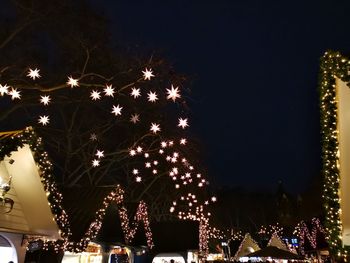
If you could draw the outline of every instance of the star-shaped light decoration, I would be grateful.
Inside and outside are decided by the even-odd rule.
[[[154,92],[150,91],[147,95],[148,95],[148,101],[152,102],[156,102],[154,101],[158,100],[158,96],[157,96],[156,92]]]
[[[143,151],[143,148],[139,146],[138,146],[136,150],[139,154],[140,153]]]
[[[175,101],[177,98],[181,98],[181,94],[180,96],[178,87],[174,88],[172,84],[171,87],[171,89],[166,89],[168,97],[167,95],[167,99],[172,99],[175,103]]]
[[[135,125],[139,120],[139,114],[138,114],[134,113],[136,114],[131,115],[130,122],[134,123]]]
[[[129,151],[130,156],[135,156],[136,155],[136,151],[132,149],[132,150]]]
[[[43,105],[48,105],[50,103],[51,99],[49,95],[42,95],[44,96],[40,96],[40,103],[45,104]]]
[[[139,176],[138,176],[135,178],[136,182],[141,182],[142,180],[143,179]]]
[[[211,201],[214,202],[218,201],[217,200],[217,199],[214,195],[212,198],[211,196]]]
[[[79,86],[78,79],[74,79],[74,78],[70,76],[69,78],[68,76],[68,81],[65,83],[72,88],[77,87]]]
[[[135,175],[139,174],[139,173],[138,169],[133,169],[132,173]]]
[[[151,167],[151,163],[150,162],[146,162],[145,165],[146,168],[150,168]]]
[[[145,68],[145,71],[142,71],[144,80],[149,80],[152,78],[150,77],[154,77],[152,69],[148,70],[149,69]]]
[[[96,159],[95,158],[92,162],[92,166],[95,167],[99,166],[100,165],[100,161]]]
[[[95,133],[91,133],[93,134],[90,134],[90,140],[95,141],[97,140],[97,135]]]
[[[133,91],[129,94],[136,99],[137,98],[141,96],[140,89],[138,88],[134,88],[133,86],[132,90]]]
[[[185,119],[179,118],[178,128],[179,127],[180,127],[184,129],[189,126],[188,124],[188,120],[186,117]]]
[[[185,145],[187,142],[188,141],[184,138],[182,138],[181,140],[180,138],[180,143],[181,145]]]
[[[18,90],[14,88],[12,88],[8,93],[11,97],[12,100],[19,99],[21,98],[20,91],[16,91]]]
[[[5,85],[7,84],[3,85],[0,84],[0,95],[3,96],[6,94],[8,94],[9,90],[8,92],[9,86]]]
[[[38,123],[42,124],[44,126],[48,124],[49,122],[49,116],[43,115],[44,116],[39,116]]]
[[[104,157],[104,151],[97,150],[96,154],[94,154],[98,157],[97,158],[101,159],[100,158]]]
[[[161,125],[155,123],[151,123],[151,127],[150,130],[155,134],[161,130],[159,126]]]
[[[92,90],[90,94],[90,96],[92,99],[93,100],[99,100],[101,97],[100,92],[96,91],[97,90]]]
[[[29,69],[27,76],[34,80],[37,78],[40,78],[41,77],[39,73],[40,70],[36,68],[33,70],[34,69]]]
[[[121,115],[121,111],[123,107],[120,107],[119,104],[117,106],[113,105],[112,112],[115,116]]]
[[[104,89],[105,95],[106,96],[114,97],[114,92],[115,94],[114,87],[113,89],[112,85],[106,85],[106,88]]]

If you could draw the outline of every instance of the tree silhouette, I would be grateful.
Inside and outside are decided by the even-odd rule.
[[[2,129],[12,130],[32,126],[43,139],[45,147],[53,161],[55,179],[61,187],[110,187],[120,184],[124,188],[127,202],[139,202],[143,200],[149,205],[150,215],[157,220],[179,216],[183,218],[199,218],[205,214],[205,209],[211,201],[203,190],[208,182],[201,174],[198,162],[192,162],[196,157],[195,146],[187,136],[188,112],[186,101],[186,77],[175,73],[171,65],[162,59],[155,56],[143,56],[130,49],[111,46],[106,22],[103,17],[96,15],[84,1],[14,1],[3,6],[4,14],[0,19],[3,26],[0,36],[0,118]]]

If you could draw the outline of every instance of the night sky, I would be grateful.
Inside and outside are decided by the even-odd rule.
[[[305,190],[311,179],[320,175],[321,164],[318,96],[318,81],[319,59],[327,49],[335,49],[346,55],[350,52],[350,22],[349,17],[350,1],[276,1],[269,3],[265,1],[208,1],[204,4],[199,1],[137,1],[91,0],[92,5],[109,19],[114,41],[124,45],[136,46],[148,52],[160,50],[174,65],[177,71],[184,73],[192,80],[190,100],[192,113],[191,126],[193,133],[200,142],[203,162],[214,185],[221,186],[225,185],[242,187],[247,189],[272,190],[276,189],[278,180],[282,180],[287,190],[295,193]]]

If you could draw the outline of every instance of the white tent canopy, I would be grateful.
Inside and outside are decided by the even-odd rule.
[[[244,238],[241,243],[233,259],[233,260],[237,260],[241,257],[243,257],[247,255],[256,251],[260,250],[260,248],[255,240],[251,237],[249,233],[246,233]]]
[[[38,168],[35,162],[31,151],[28,145],[23,145],[25,146],[11,153],[11,157],[4,158],[4,160],[0,162],[0,177],[3,182],[5,182],[12,176],[11,188],[7,195],[10,198],[15,201],[13,210],[9,213],[0,213],[0,231],[15,233],[21,233],[47,236],[53,239],[57,239],[60,238],[58,226],[55,221],[48,202],[46,193],[42,184]],[[11,158],[14,162],[10,162]]]

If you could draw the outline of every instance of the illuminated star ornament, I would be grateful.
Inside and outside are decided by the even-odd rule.
[[[69,78],[68,76],[68,80],[66,84],[72,88],[74,87],[78,87],[79,86],[78,79],[75,79],[70,76]]]
[[[95,158],[92,162],[92,166],[95,167],[99,166],[100,165],[100,161],[96,159]]]
[[[178,128],[179,127],[180,127],[184,129],[189,126],[188,123],[188,119],[187,118],[185,119],[179,118]]]
[[[21,96],[19,91],[16,90],[18,89],[12,88],[8,93],[11,97],[12,100],[19,99],[20,99]]]
[[[90,140],[95,141],[97,140],[97,135],[94,133],[93,132],[90,136]]]
[[[92,99],[93,100],[99,100],[101,97],[100,92],[93,90],[92,92],[91,90],[90,96]]]
[[[106,88],[104,89],[105,95],[106,96],[114,97],[114,94],[115,92],[113,87],[112,89],[112,85],[106,85]]]
[[[50,103],[51,99],[49,95],[43,95],[45,96],[41,96],[40,101],[40,103],[45,104],[43,105],[48,105]]]
[[[104,151],[97,150],[96,154],[95,155],[99,158],[105,157],[104,156]]]
[[[3,96],[6,94],[8,94],[9,91],[8,90],[9,86],[5,85],[7,84],[3,85],[0,84],[0,95]]]
[[[150,130],[155,134],[161,130],[159,126],[161,125],[154,123],[152,123],[151,126]]]
[[[136,177],[136,182],[141,182],[142,180],[143,179],[139,176]]]
[[[171,99],[175,102],[175,101],[177,98],[181,98],[181,94],[180,96],[178,87],[174,88],[172,84],[171,89],[166,89],[168,97],[167,95],[167,98],[168,100]]]
[[[118,104],[117,106],[113,105],[112,112],[115,116],[121,115],[121,111],[123,107],[120,107]]]
[[[137,98],[141,96],[140,91],[140,89],[138,88],[132,88],[132,92],[129,94],[136,99]]]
[[[144,80],[150,80],[152,76],[153,78],[154,76],[151,68],[149,71],[146,67],[145,71],[142,71]]]
[[[48,124],[49,122],[49,116],[43,115],[44,116],[39,116],[39,118],[38,122],[44,126]]]
[[[156,102],[154,101],[158,100],[158,98],[156,92],[154,92],[150,91],[147,95],[148,95],[148,101],[152,102]]]
[[[131,115],[130,122],[134,123],[135,125],[139,120],[139,114],[138,114],[134,113],[136,114]]]
[[[37,78],[40,78],[41,77],[39,73],[40,70],[36,68],[33,70],[34,69],[29,69],[27,76],[34,80]]]
[[[187,142],[188,141],[184,138],[183,137],[180,141],[181,146],[182,145],[185,145]]]

